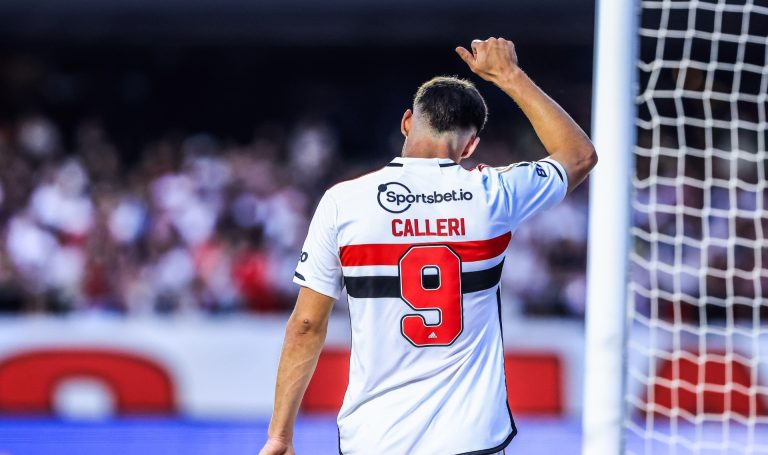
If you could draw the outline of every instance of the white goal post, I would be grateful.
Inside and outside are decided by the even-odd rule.
[[[582,450],[585,455],[639,454],[768,454],[768,239],[768,4],[767,0],[597,0],[592,135],[600,160],[590,179],[590,204],[585,379]]]
[[[622,425],[624,413],[624,380],[623,375],[627,289],[627,257],[629,233],[632,156],[635,134],[635,86],[638,3],[633,0],[598,0],[596,4],[593,96],[592,138],[600,160],[590,177],[590,196],[587,309],[586,326],[585,387],[583,409],[583,455],[605,455],[620,454],[622,450]]]

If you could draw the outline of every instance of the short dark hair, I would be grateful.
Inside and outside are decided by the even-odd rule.
[[[481,131],[487,121],[487,107],[485,101],[472,82],[453,76],[440,76],[427,81],[419,87],[415,95],[413,105],[425,114],[430,126],[439,133],[474,127],[477,132]]]

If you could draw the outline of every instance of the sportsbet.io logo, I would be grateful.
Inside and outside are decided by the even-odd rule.
[[[460,189],[442,193],[435,191],[429,194],[413,194],[409,188],[403,184],[398,182],[388,182],[378,186],[377,200],[380,207],[389,212],[398,214],[406,211],[414,204],[436,204],[445,202],[466,201],[473,199],[472,193]]]

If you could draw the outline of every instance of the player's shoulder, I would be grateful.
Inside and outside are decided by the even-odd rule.
[[[518,174],[522,176],[533,176],[546,178],[553,174],[564,181],[564,171],[561,165],[551,158],[544,158],[537,161],[524,161],[512,163],[505,166],[497,167],[491,166],[484,164],[478,164],[473,170],[490,175],[507,177]]]
[[[470,170],[470,172],[475,171],[480,173],[489,174],[500,174],[509,172],[513,169],[520,168],[524,168],[530,166],[535,166],[537,162],[525,161],[511,163],[504,166],[494,166],[483,163],[479,164]]]
[[[474,167],[467,170],[469,177],[473,179],[480,179],[484,186],[494,186],[500,184],[502,179],[511,177],[510,171],[514,169],[530,166],[531,162],[519,162],[501,166],[495,166],[483,163],[479,163]]]

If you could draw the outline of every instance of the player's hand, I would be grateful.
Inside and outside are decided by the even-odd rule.
[[[492,38],[483,41],[479,40],[473,40],[471,44],[472,53],[463,47],[457,47],[456,51],[473,72],[482,78],[490,82],[496,83],[500,82],[503,78],[518,69],[518,61],[514,44],[510,41],[500,38]]]
[[[285,441],[274,439],[269,439],[259,453],[259,455],[296,455],[292,444],[284,442]]]

